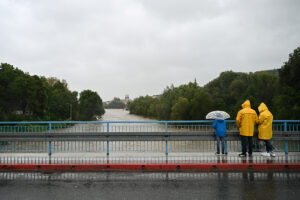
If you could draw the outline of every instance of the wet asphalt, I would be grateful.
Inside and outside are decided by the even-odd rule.
[[[66,200],[97,199],[149,199],[153,200],[160,199],[240,199],[262,199],[266,200],[271,199],[299,199],[300,195],[300,173],[276,172],[251,172],[206,172],[192,173],[170,172],[160,173],[112,172],[78,173],[56,173],[52,174],[34,173],[22,173],[6,172],[0,173],[0,199],[20,199],[24,200],[31,199],[47,200],[60,199]]]

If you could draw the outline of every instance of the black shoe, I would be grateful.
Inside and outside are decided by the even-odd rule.
[[[240,154],[239,153],[239,157],[246,157],[246,154],[242,154],[244,153]]]
[[[218,152],[216,152],[215,155],[220,156],[218,155],[222,155]]]
[[[247,155],[250,157],[252,157],[252,153]]]

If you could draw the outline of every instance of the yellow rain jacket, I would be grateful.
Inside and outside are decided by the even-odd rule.
[[[240,135],[245,136],[253,136],[254,132],[254,127],[258,122],[258,117],[255,111],[256,110],[251,109],[250,101],[248,100],[247,100],[242,104],[242,108],[244,108],[238,112],[236,119],[236,123],[239,129],[240,133]]]
[[[259,133],[258,134],[258,138],[262,140],[268,140],[272,138],[272,125],[273,117],[272,113],[268,110],[267,106],[263,103],[262,102],[258,108],[260,114],[259,115],[259,119],[258,123],[259,123],[258,129]]]

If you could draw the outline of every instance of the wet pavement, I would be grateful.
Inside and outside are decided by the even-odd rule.
[[[254,152],[252,157],[241,158],[238,156],[239,152],[231,152],[227,155],[217,156],[212,152],[206,153],[202,152],[180,153],[171,153],[167,156],[163,153],[147,153],[143,152],[139,153],[129,152],[127,153],[113,153],[108,156],[104,153],[62,153],[54,154],[50,157],[45,153],[4,153],[0,154],[0,164],[70,164],[92,164],[119,163],[123,164],[128,163],[163,164],[170,163],[233,163],[254,163],[287,164],[300,163],[300,153],[290,153],[286,155],[282,152],[276,152],[276,157],[262,157],[260,152]]]
[[[60,199],[68,200],[87,199],[170,199],[249,199],[262,199],[266,200],[271,199],[299,199],[300,191],[300,173],[274,172],[218,172],[196,173],[138,173],[134,172],[130,173],[118,172],[111,173],[107,172],[89,173],[55,173],[51,174],[35,173],[16,173],[2,172],[0,175],[0,195],[1,199],[20,199],[24,200],[29,199],[41,199],[45,200]]]

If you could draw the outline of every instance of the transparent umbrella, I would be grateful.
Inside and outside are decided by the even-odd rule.
[[[210,112],[206,115],[206,119],[215,119],[217,118],[226,119],[230,118],[230,116],[227,112],[223,111],[212,111]]]

